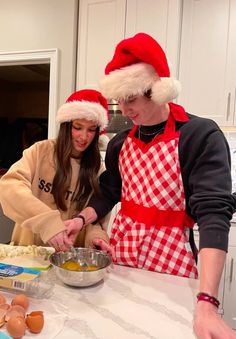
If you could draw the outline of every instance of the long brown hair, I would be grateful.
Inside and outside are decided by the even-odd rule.
[[[72,122],[66,122],[61,124],[56,143],[55,150],[56,165],[57,167],[53,182],[52,193],[57,207],[64,211],[67,210],[65,197],[70,185],[72,171],[70,162],[72,150],[72,143],[71,130]],[[99,131],[99,127],[98,127],[94,138],[92,142],[84,152],[83,152],[80,165],[80,170],[78,174],[78,179],[77,183],[78,189],[77,193],[74,199],[77,203],[76,208],[79,212],[85,205],[92,191],[95,195],[99,195],[98,173],[101,165],[101,158],[98,145]]]

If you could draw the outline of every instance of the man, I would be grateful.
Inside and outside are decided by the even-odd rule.
[[[219,303],[217,299],[219,284],[223,269],[228,245],[228,236],[232,215],[235,209],[235,199],[231,192],[230,155],[227,142],[223,134],[213,121],[185,113],[184,108],[171,102],[178,96],[180,89],[179,81],[171,77],[165,53],[157,42],[147,34],[139,33],[133,37],[121,41],[117,46],[113,57],[106,67],[105,74],[100,83],[101,91],[107,99],[117,99],[123,114],[132,120],[134,127],[131,131],[124,131],[118,134],[109,143],[106,156],[106,171],[100,176],[100,183],[103,199],[91,199],[88,207],[80,213],[85,219],[85,224],[92,222],[106,215],[117,202],[121,200],[121,208],[114,221],[111,232],[111,242],[118,264],[126,265],[169,274],[196,278],[198,274],[194,258],[195,248],[191,237],[193,224],[198,223],[200,235],[199,255],[200,259],[200,283],[194,322],[194,329],[198,338],[236,338],[236,334],[226,325],[217,313]],[[70,222],[78,233],[82,225],[81,220],[76,218]]]

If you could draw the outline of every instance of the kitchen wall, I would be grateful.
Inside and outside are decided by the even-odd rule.
[[[0,52],[25,51],[59,48],[59,70],[58,93],[58,105],[62,104],[68,96],[75,88],[75,70],[77,35],[77,26],[78,0],[15,0],[0,0]]]

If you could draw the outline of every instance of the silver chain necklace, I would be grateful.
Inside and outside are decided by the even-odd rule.
[[[140,135],[147,136],[154,136],[158,134],[161,134],[162,131],[163,133],[164,127],[160,128],[156,131],[151,133],[145,133],[141,131],[141,126],[139,125],[138,129],[139,133],[139,137],[140,139]]]

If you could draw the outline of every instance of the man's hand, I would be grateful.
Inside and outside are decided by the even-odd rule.
[[[92,242],[94,247],[99,249],[103,251],[108,253],[112,258],[113,262],[116,262],[116,258],[114,248],[109,244],[105,241],[103,239],[95,238]]]
[[[48,242],[49,246],[53,247],[57,251],[67,251],[72,244],[73,244],[69,238],[66,231],[63,231],[50,238]]]
[[[72,218],[74,219],[69,219],[64,221],[64,226],[65,224],[67,234],[69,239],[73,245],[76,239],[78,234],[83,227],[83,220],[80,218]]]
[[[195,314],[194,319],[194,326],[193,324],[194,331],[198,339],[236,339],[236,332],[231,329],[223,320],[217,312],[217,308],[213,305],[208,302],[204,301],[199,301],[196,306]]]

